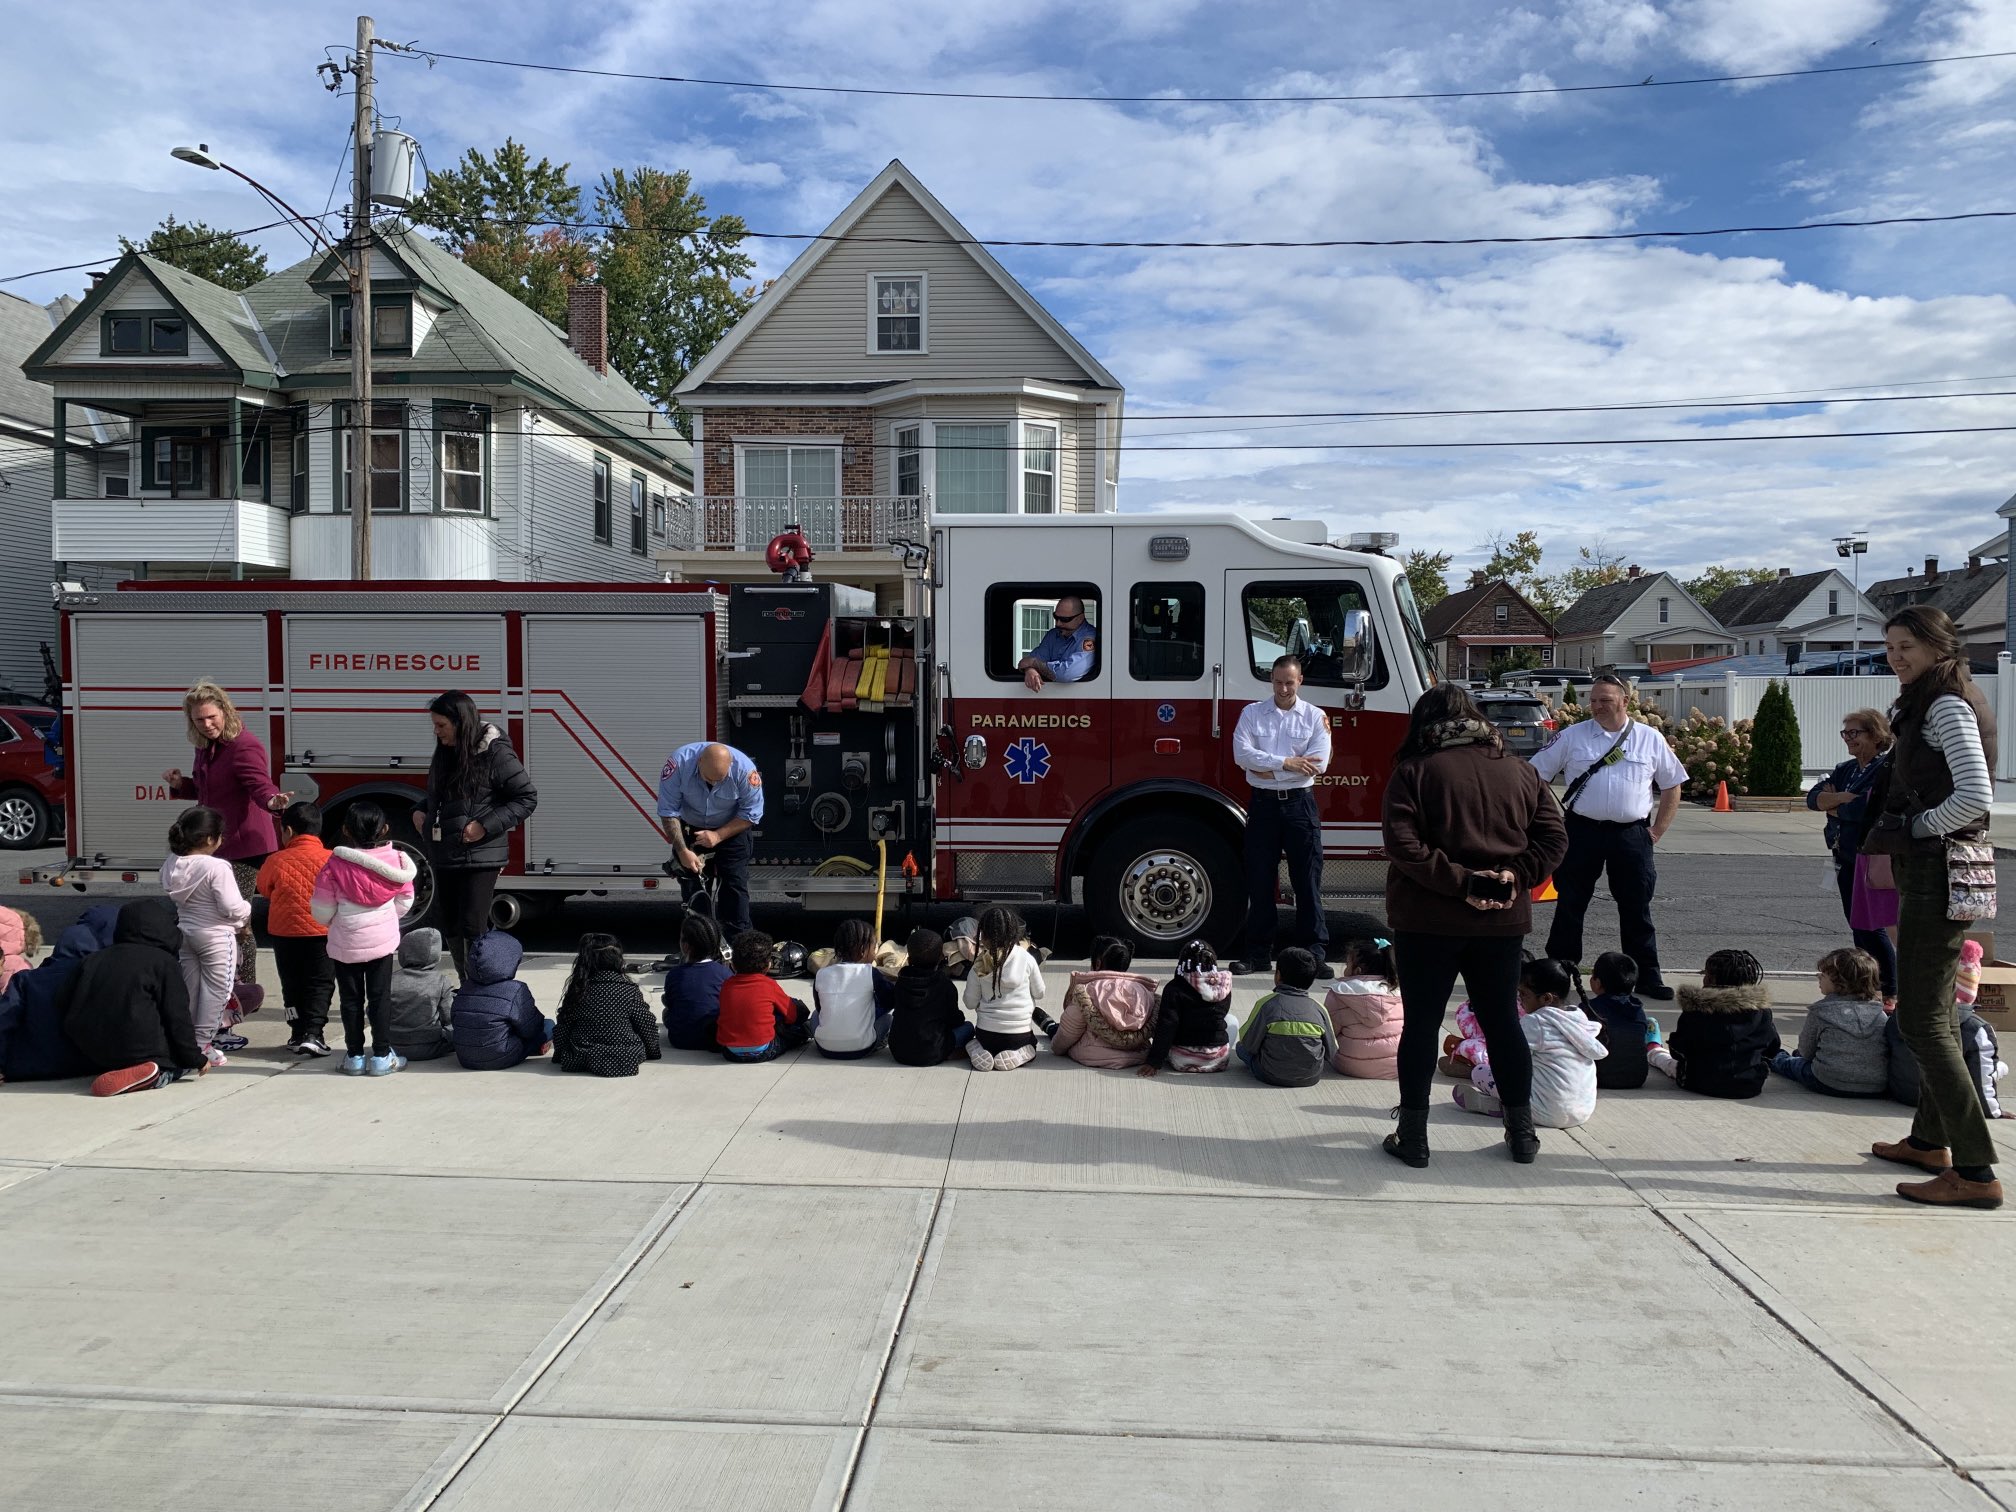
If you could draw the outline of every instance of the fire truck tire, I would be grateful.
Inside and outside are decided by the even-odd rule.
[[[1086,898],[1095,931],[1126,936],[1141,950],[1168,953],[1199,936],[1220,944],[1229,942],[1244,919],[1245,905],[1238,855],[1223,835],[1201,824],[1142,818],[1127,822],[1099,841],[1088,868]]]
[[[0,790],[0,849],[30,849],[40,846],[48,835],[50,824],[50,810],[39,794],[30,788],[20,787]]]
[[[401,933],[438,925],[437,893],[434,872],[424,846],[413,832],[412,805],[373,796],[383,807],[390,833],[389,842],[415,866],[414,903],[400,923]],[[333,806],[325,816],[325,841],[333,847],[340,835],[344,809],[340,806]]]

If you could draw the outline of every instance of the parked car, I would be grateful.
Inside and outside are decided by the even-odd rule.
[[[47,710],[51,707],[43,696],[0,684],[0,706],[32,708]]]
[[[56,725],[57,713],[45,705],[0,705],[0,849],[31,849],[43,845],[54,832],[60,832],[68,780],[52,761],[51,737]]]
[[[1528,692],[1508,690],[1480,691],[1473,696],[1485,715],[1501,733],[1506,750],[1522,756],[1531,756],[1552,738],[1558,727],[1551,710],[1537,695]]]

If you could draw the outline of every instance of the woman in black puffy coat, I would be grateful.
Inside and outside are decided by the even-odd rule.
[[[426,841],[438,898],[440,928],[460,977],[466,977],[467,945],[487,932],[497,876],[509,858],[508,832],[523,824],[538,805],[537,790],[499,727],[483,721],[472,698],[452,689],[428,705],[437,744],[429,770],[426,801],[414,814],[414,824]]]
[[[602,933],[584,934],[560,1004],[553,1036],[553,1059],[561,1070],[610,1077],[636,1075],[643,1059],[661,1059],[658,1024],[634,982],[625,973],[622,946],[615,937]]]

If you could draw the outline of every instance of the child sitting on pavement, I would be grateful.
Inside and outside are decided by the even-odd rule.
[[[1329,1016],[1308,992],[1316,980],[1318,963],[1313,953],[1298,946],[1282,950],[1275,964],[1275,991],[1262,998],[1242,1031],[1235,1051],[1260,1081],[1277,1087],[1300,1088],[1317,1084],[1336,1049],[1335,1033]]]
[[[441,933],[432,927],[410,930],[400,942],[388,997],[388,1033],[393,1049],[408,1061],[434,1060],[455,1049],[451,1028],[455,986],[440,968],[444,952]]]
[[[92,1095],[107,1096],[165,1086],[191,1073],[204,1075],[212,1065],[197,1040],[186,986],[177,952],[180,941],[177,907],[165,897],[127,903],[119,911],[111,945],[85,958],[75,978],[63,1009],[63,1029],[89,1072],[96,1073]]]
[[[1648,1054],[1651,1047],[1660,1044],[1661,1027],[1646,1011],[1635,991],[1639,974],[1635,959],[1621,952],[1605,952],[1594,961],[1589,984],[1593,993],[1583,1010],[1596,1024],[1607,1055],[1595,1066],[1598,1089],[1636,1089],[1645,1086],[1650,1065]]]
[[[1397,1080],[1397,1054],[1403,1026],[1403,1011],[1390,944],[1386,939],[1355,939],[1346,944],[1340,976],[1326,994],[1325,1005],[1338,1039],[1333,1064],[1340,1074],[1363,1079]]]
[[[1032,1018],[1050,1039],[1052,1051],[1092,1068],[1125,1069],[1144,1064],[1158,1012],[1157,983],[1151,978],[1132,972],[1133,948],[1126,940],[1101,935],[1092,941],[1088,970],[1071,974],[1061,1021],[1052,1022],[1039,1009]]]
[[[2008,1075],[2009,1067],[2000,1059],[1998,1037],[1976,1008],[1983,950],[1979,940],[1963,940],[1955,990],[1958,1031],[1962,1054],[1986,1116],[1991,1119],[2016,1118],[2016,1113],[2004,1108],[1999,1099],[1997,1082]],[[1915,1055],[1906,1046],[1892,1014],[1886,1028],[1888,1095],[1895,1101],[1915,1108],[1920,1096],[1920,1073]]]
[[[1240,1020],[1229,1008],[1233,982],[1230,972],[1218,967],[1214,946],[1201,938],[1184,946],[1176,961],[1175,974],[1163,988],[1146,1060],[1138,1074],[1148,1078],[1165,1066],[1176,1072],[1207,1073],[1224,1070],[1231,1058],[1231,1046],[1239,1040]]]
[[[836,929],[833,961],[819,969],[813,982],[817,1010],[813,1018],[815,1047],[823,1057],[841,1059],[863,1058],[879,1053],[886,1043],[894,1000],[892,980],[873,964],[877,943],[873,925],[861,918],[844,919]]]
[[[334,968],[327,951],[328,928],[313,916],[311,901],[316,881],[330,857],[321,837],[324,816],[317,805],[299,800],[289,805],[281,817],[282,848],[267,857],[255,875],[255,891],[268,900],[267,928],[281,985],[291,1052],[310,1059],[330,1054],[325,1035],[335,984]]]
[[[63,1030],[63,1006],[71,985],[88,957],[110,945],[118,909],[102,905],[92,908],[59,934],[52,955],[28,971],[17,971],[0,995],[0,1082],[64,1079],[86,1075],[89,1069]]]
[[[980,916],[977,933],[977,950],[965,991],[965,1006],[975,1014],[977,1029],[966,1050],[975,1071],[1012,1070],[1025,1064],[1035,1056],[1034,1013],[1046,990],[1040,964],[1025,942],[1024,922],[1013,910],[992,906]]]
[[[554,1064],[561,1070],[610,1077],[635,1076],[643,1060],[660,1060],[659,1026],[627,971],[621,942],[613,935],[593,932],[584,934],[560,1002],[552,1035]]]
[[[1888,1018],[1881,1001],[1879,966],[1873,956],[1855,947],[1832,951],[1816,964],[1821,998],[1809,1007],[1795,1051],[1779,1050],[1772,1062],[1772,1069],[1819,1093],[1842,1097],[1882,1096],[1888,1088],[1888,1048],[1885,1034]]]
[[[15,974],[32,969],[34,956],[40,951],[43,941],[40,925],[33,915],[23,910],[0,907],[0,991],[4,991]]]
[[[959,1004],[958,988],[945,968],[943,937],[926,927],[913,930],[906,945],[907,959],[894,984],[894,1005],[886,1044],[893,1058],[903,1065],[940,1065],[963,1049],[974,1033]]]
[[[716,1027],[719,1015],[721,986],[730,978],[730,967],[722,958],[722,941],[717,925],[706,914],[689,909],[681,924],[679,949],[681,959],[666,970],[662,995],[663,1021],[668,1046],[679,1050],[719,1052]]]
[[[1584,1124],[1594,1115],[1597,1099],[1596,1065],[1607,1056],[1595,1023],[1580,1009],[1581,986],[1571,964],[1543,958],[1524,963],[1519,984],[1520,1026],[1532,1056],[1532,1119],[1537,1127],[1570,1128]],[[1486,1116],[1503,1117],[1503,1104],[1487,1060],[1475,1070],[1471,1083],[1453,1088],[1453,1099],[1468,1111]],[[1572,992],[1579,999],[1576,1005],[1566,1001]]]
[[[733,973],[721,987],[716,1035],[722,1056],[733,1062],[764,1062],[804,1044],[811,1035],[810,1015],[803,1004],[789,995],[769,973],[773,962],[775,943],[771,936],[752,929],[739,934],[732,943]]]
[[[509,1069],[550,1050],[554,1025],[541,1014],[530,988],[515,978],[523,957],[522,945],[509,933],[493,930],[467,944],[464,981],[455,994],[451,1010],[451,1032],[458,1061],[466,1069],[485,1071]]]
[[[1743,1100],[1759,1095],[1769,1077],[1770,1062],[1781,1047],[1759,961],[1747,950],[1731,949],[1711,953],[1704,966],[1702,986],[1679,987],[1680,1016],[1665,1046],[1647,1048],[1651,1067],[1673,1078],[1680,1087],[1704,1095]]]

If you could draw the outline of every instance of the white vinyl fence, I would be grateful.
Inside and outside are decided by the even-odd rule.
[[[1827,771],[1846,756],[1838,731],[1844,716],[1860,707],[1887,710],[1897,696],[1899,684],[1893,675],[1761,677],[1712,672],[1697,678],[1640,682],[1636,690],[1641,703],[1656,707],[1671,720],[1684,720],[1694,710],[1732,722],[1752,717],[1770,681],[1783,681],[1793,701],[1801,735],[1803,768],[1814,773]],[[1999,673],[1975,679],[1996,715],[1998,730],[2016,732],[2016,679],[2006,654],[1998,658]],[[2016,737],[2001,742],[1996,779],[2016,782]]]

